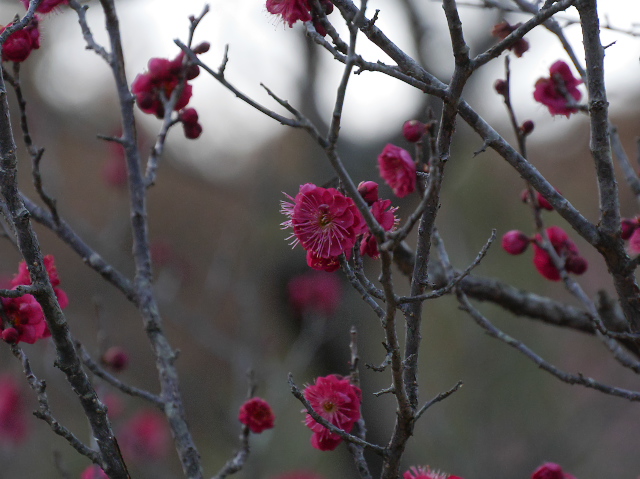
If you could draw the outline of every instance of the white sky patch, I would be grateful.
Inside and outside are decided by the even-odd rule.
[[[302,47],[299,34],[268,13],[263,0],[211,0],[209,13],[198,28],[195,41],[209,41],[212,49],[200,58],[215,70],[220,65],[225,45],[229,44],[229,61],[226,71],[227,79],[253,99],[278,112],[286,114],[259,85],[263,83],[294,106],[300,102],[295,93],[302,71]],[[259,148],[265,140],[281,132],[284,127],[246,105],[204,72],[193,83],[193,95],[190,105],[198,111],[204,131],[202,137],[195,141],[184,139],[180,131],[170,135],[169,149],[179,153],[182,160],[199,166],[202,172],[225,176],[241,173],[246,165],[240,160]],[[37,65],[37,83],[44,97],[59,108],[101,111],[114,97],[110,72],[96,53],[87,51],[74,12],[65,11],[46,17],[42,23],[43,41],[49,47],[46,56],[35,52],[33,58]],[[179,53],[174,38],[186,40],[190,15],[200,15],[205,3],[201,0],[166,1],[160,6],[158,0],[141,0],[134,2],[118,2],[129,82],[145,69],[150,57],[174,58]],[[348,89],[341,133],[364,142],[398,130],[420,100],[421,93],[379,73],[365,72],[352,78]],[[558,131],[558,120],[550,122],[547,109],[532,100],[533,86],[537,78],[548,75],[548,67],[558,59],[569,59],[550,32],[539,27],[527,36],[532,48],[523,57],[512,61],[513,99],[520,118],[549,124],[549,132]],[[603,43],[618,42],[607,49],[605,63],[612,109],[638,107],[629,101],[629,93],[638,94],[640,39],[603,29]],[[377,7],[381,10],[377,25],[400,47],[410,52],[412,44],[403,14],[397,4],[388,0],[370,0],[370,17]],[[428,37],[428,47],[442,52],[441,74],[445,74],[452,64],[444,13],[438,2],[426,2],[419,5],[433,26]],[[343,67],[322,50],[321,68],[326,72],[318,84],[319,108],[329,121]],[[494,98],[493,81],[503,76],[503,62],[499,60],[481,68],[487,93],[477,100],[480,111],[491,121],[501,121],[507,117]],[[640,3],[636,0],[608,0],[600,5],[612,25],[625,29],[640,21]],[[488,14],[484,9],[460,8],[466,38],[471,41],[480,33],[475,25],[484,24],[479,19]],[[93,1],[87,13],[98,42],[106,44],[103,15],[98,4]],[[358,52],[369,61],[392,61],[361,34],[358,40]],[[579,25],[572,25],[565,32],[580,55],[581,37]],[[146,128],[152,136],[159,127],[159,121],[148,115],[141,115]],[[349,37],[336,10],[331,16],[345,40]],[[15,9],[4,7],[2,15],[12,17]],[[577,18],[573,9],[563,14],[563,18]]]

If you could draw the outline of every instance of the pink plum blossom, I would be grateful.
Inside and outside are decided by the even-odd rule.
[[[577,108],[569,106],[567,95],[573,98],[576,102],[581,99],[582,93],[578,90],[577,86],[581,84],[582,80],[575,78],[572,73],[569,66],[564,62],[558,59],[550,68],[550,76],[547,78],[541,78],[535,83],[534,99],[548,107],[549,111],[552,115],[564,115],[568,117],[573,113],[578,112]]]
[[[12,444],[16,444],[25,440],[27,435],[27,413],[25,409],[22,394],[19,386],[14,376],[7,374],[3,374],[0,378],[0,443]]]
[[[290,304],[296,312],[301,314],[314,313],[329,316],[333,315],[339,306],[342,294],[341,284],[339,278],[334,275],[327,274],[319,272],[310,272],[291,278],[288,284],[288,291]]]
[[[9,36],[5,42],[2,49],[2,61],[9,61],[18,63],[26,60],[29,56],[32,50],[40,49],[40,34],[38,26],[39,25],[38,18],[34,16],[30,23],[22,29],[16,31]],[[5,29],[10,27],[13,24],[10,24],[5,27],[2,27],[0,32],[4,32]]]
[[[36,12],[45,14],[50,12],[54,10],[61,5],[68,4],[68,0],[43,0],[40,4],[36,9]],[[30,1],[28,0],[20,0],[28,10]]]
[[[395,214],[398,208],[391,206],[391,200],[378,200],[371,206],[371,211],[376,220],[377,220],[385,231],[392,231],[397,224],[398,220]],[[360,251],[361,255],[368,255],[374,258],[378,258],[380,253],[379,252],[376,239],[367,227],[367,230],[364,234],[360,246]]]
[[[255,433],[260,433],[267,429],[274,428],[275,416],[271,407],[268,402],[263,399],[258,397],[254,397],[246,401],[241,407],[239,413],[239,419],[241,423],[249,427],[250,430]]]
[[[169,433],[164,416],[153,410],[141,410],[125,424],[119,436],[119,440],[123,455],[128,459],[139,462],[153,461],[162,459],[168,451],[170,438]]]
[[[417,177],[415,164],[409,152],[393,144],[387,144],[378,158],[378,164],[381,176],[392,189],[396,195],[401,198],[407,196],[415,190]]]
[[[288,197],[292,202],[282,201],[282,212],[290,218],[282,224],[283,228],[293,228],[293,245],[300,243],[308,252],[312,253],[312,258],[330,259],[333,264],[337,256],[350,252],[356,242],[357,238],[365,229],[365,223],[353,200],[333,188],[322,188],[310,183],[301,186],[299,193],[294,198]]]
[[[330,375],[323,377],[318,377],[314,385],[307,386],[304,392],[304,396],[316,412],[332,424],[340,428],[346,432],[350,432],[355,424],[360,418],[360,407],[362,396],[360,388],[351,384],[348,378],[343,378],[336,375]],[[340,436],[331,432],[313,419],[308,413],[304,423],[313,431],[312,440],[312,446],[323,451],[333,450],[343,441]]]

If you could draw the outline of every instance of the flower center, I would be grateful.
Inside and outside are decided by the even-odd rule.
[[[323,204],[318,207],[318,218],[317,218],[319,226],[325,228],[331,225],[333,221],[333,217],[331,213],[330,209],[328,205]]]
[[[336,412],[337,408],[337,407],[334,403],[330,401],[327,401],[322,404],[322,406],[324,411],[328,414],[330,414]]]

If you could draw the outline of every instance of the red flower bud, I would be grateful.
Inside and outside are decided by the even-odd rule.
[[[516,230],[512,230],[504,234],[502,241],[502,246],[505,251],[510,254],[514,255],[518,255],[523,253],[527,248],[531,240],[523,232]]]
[[[370,206],[374,203],[379,199],[378,189],[379,187],[377,183],[372,181],[362,181],[358,186],[358,191],[363,198]]]
[[[129,363],[129,357],[126,351],[122,348],[117,346],[113,346],[108,349],[104,354],[102,358],[103,364],[111,369],[116,372],[120,372],[126,369]]]
[[[588,266],[587,260],[580,256],[569,256],[566,261],[565,267],[567,271],[579,275],[583,274],[587,270]]]
[[[403,135],[407,141],[412,142],[419,142],[425,132],[425,124],[417,120],[409,120],[404,123],[403,128]]]
[[[494,86],[495,91],[499,94],[505,96],[508,92],[508,85],[506,81],[501,79],[499,79],[495,81]]]
[[[534,129],[534,122],[530,120],[526,120],[520,127],[521,132],[525,135],[529,135]]]
[[[208,42],[201,42],[201,43],[195,46],[192,50],[195,54],[201,54],[206,52],[209,51],[210,47],[210,43]]]

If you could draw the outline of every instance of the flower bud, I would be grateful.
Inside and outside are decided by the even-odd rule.
[[[372,181],[362,181],[358,186],[358,191],[363,198],[367,203],[370,207],[374,203],[379,199],[378,189],[379,187],[377,183]]]
[[[523,253],[527,248],[530,242],[530,238],[528,237],[522,232],[518,230],[512,230],[504,234],[502,241],[502,246],[505,251],[510,254],[514,255],[518,255]]]
[[[494,88],[497,93],[501,95],[506,96],[508,92],[508,85],[506,81],[501,79],[497,79],[494,84]]]
[[[15,328],[11,327],[4,330],[2,332],[1,336],[4,341],[10,344],[16,344],[18,341],[20,335],[19,333]]]
[[[520,131],[525,135],[529,135],[534,129],[534,122],[530,120],[526,120],[520,127]]]
[[[410,142],[416,142],[420,141],[422,137],[425,132],[425,124],[417,120],[409,120],[404,123],[403,128],[403,134],[406,140]]]
[[[202,42],[194,47],[192,50],[195,54],[201,54],[206,52],[209,51],[210,47],[210,43],[205,41],[206,42]]]
[[[126,351],[122,348],[117,346],[113,346],[108,349],[102,356],[102,363],[111,369],[116,372],[120,372],[126,369],[129,363],[129,357]]]
[[[588,263],[583,257],[574,255],[568,257],[565,264],[565,269],[569,272],[571,272],[577,275],[581,275],[586,271],[588,267]]]

